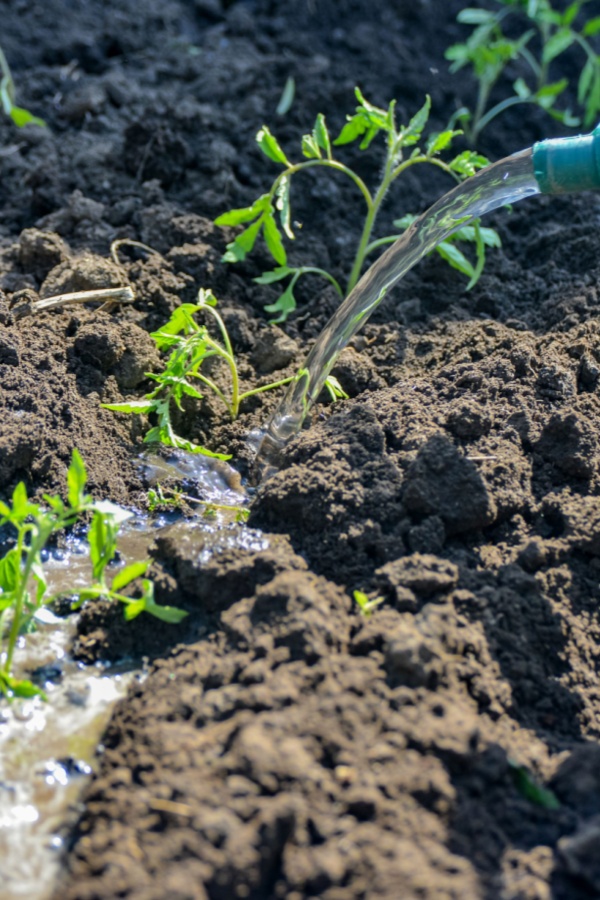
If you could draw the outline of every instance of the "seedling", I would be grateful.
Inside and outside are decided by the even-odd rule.
[[[19,127],[29,124],[35,124],[41,126],[47,125],[44,120],[34,115],[24,108],[15,105],[15,86],[11,71],[6,58],[0,47],[0,104],[5,114],[10,117],[15,124]]]
[[[19,635],[33,628],[35,614],[52,600],[42,562],[42,552],[53,535],[76,523],[85,514],[92,513],[92,522],[88,536],[93,572],[93,583],[90,588],[78,592],[77,606],[88,599],[103,597],[118,600],[125,604],[125,617],[129,620],[144,610],[166,621],[177,622],[186,615],[182,610],[156,605],[153,600],[152,583],[142,580],[142,598],[136,599],[122,595],[122,589],[147,572],[149,561],[133,563],[117,573],[109,587],[106,580],[106,566],[114,558],[119,525],[128,514],[113,504],[95,501],[85,492],[86,470],[78,451],[74,449],[67,475],[67,502],[58,496],[45,496],[45,507],[30,501],[23,481],[15,487],[10,504],[0,500],[0,526],[8,526],[16,531],[14,546],[0,559],[0,690],[6,697],[44,695],[42,691],[29,681],[16,679],[12,673],[13,659]],[[10,619],[6,630],[5,619]]]
[[[353,593],[353,597],[359,608],[360,614],[365,618],[370,618],[374,610],[384,602],[384,598],[380,596],[371,599],[363,592],[356,589]]]
[[[515,104],[532,103],[547,111],[553,118],[568,126],[578,126],[582,121],[567,109],[560,109],[555,105],[569,85],[568,79],[551,80],[550,69],[553,62],[575,44],[579,47],[585,59],[577,84],[577,102],[583,109],[583,124],[588,126],[596,121],[600,108],[600,58],[588,39],[600,32],[600,15],[588,20],[578,29],[575,24],[581,10],[589,0],[573,0],[562,13],[552,7],[550,0],[496,0],[497,11],[468,7],[459,13],[458,21],[474,28],[466,42],[453,45],[446,51],[446,58],[452,61],[451,72],[470,66],[479,86],[474,111],[463,106],[453,117],[454,122],[459,122],[471,144],[475,144],[481,131],[498,115]],[[530,74],[528,78],[519,77],[513,84],[513,95],[489,107],[491,91],[511,61],[521,59],[526,63]],[[505,21],[517,18],[523,28],[517,37],[507,38],[504,29]]]
[[[182,411],[183,397],[202,399],[204,395],[196,385],[206,388],[222,402],[233,421],[238,417],[241,403],[247,398],[289,383],[294,376],[241,392],[237,363],[226,326],[216,308],[217,300],[210,290],[199,289],[197,304],[185,303],[176,308],[168,322],[152,336],[159,351],[170,351],[164,371],[159,374],[147,373],[147,377],[156,382],[158,386],[143,399],[111,404],[102,404],[104,408],[123,413],[154,414],[158,423],[149,430],[144,439],[145,442],[160,442],[168,446],[225,460],[231,457],[226,454],[214,453],[206,448],[178,435],[174,429],[171,418],[172,404]],[[222,359],[229,371],[229,391],[222,388],[202,368],[206,361],[213,358]],[[198,324],[193,316],[200,312],[208,314],[216,324],[221,339],[213,338],[206,326]],[[333,400],[347,396],[335,378],[330,378],[327,386]]]
[[[217,503],[197,498],[175,489],[167,488],[157,483],[156,488],[148,490],[148,505],[149,511],[154,512],[161,509],[180,509],[185,502],[204,506],[203,515],[209,517],[215,515],[218,511],[235,512],[237,522],[244,521],[249,517],[250,510],[244,507]]]
[[[305,161],[294,163],[289,160],[276,138],[265,125],[261,128],[255,138],[265,156],[283,167],[268,192],[262,195],[250,206],[226,212],[215,220],[218,225],[228,226],[245,225],[244,230],[228,245],[223,260],[232,263],[242,260],[251,252],[260,233],[277,267],[254,280],[261,285],[287,281],[285,289],[276,302],[264,308],[274,316],[272,322],[283,322],[296,307],[294,289],[300,277],[308,273],[318,274],[330,282],[341,298],[350,292],[360,277],[366,257],[380,246],[396,239],[398,235],[372,240],[372,235],[377,216],[391,184],[408,169],[416,165],[425,164],[440,168],[459,183],[489,163],[486,158],[472,151],[461,152],[448,162],[439,157],[442,152],[449,149],[455,137],[463,132],[450,128],[438,134],[433,134],[421,145],[423,132],[428,121],[431,106],[429,97],[407,125],[398,126],[396,120],[396,101],[392,100],[387,109],[378,108],[366,100],[360,90],[355,88],[358,104],[355,114],[349,117],[338,137],[332,141],[323,113],[317,116],[312,132],[302,137],[301,148]],[[295,267],[289,265],[283,238],[296,239],[291,223],[290,187],[292,175],[320,166],[341,173],[350,178],[361,194],[366,207],[366,214],[354,261],[344,290],[336,278],[321,268],[309,266]],[[373,193],[356,171],[333,157],[333,147],[360,141],[359,148],[366,151],[379,134],[385,136],[386,152],[381,181]],[[479,241],[478,252],[485,254],[485,242]],[[479,263],[471,270],[480,272],[482,267]]]

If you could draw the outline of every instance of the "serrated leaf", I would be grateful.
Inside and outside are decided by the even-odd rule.
[[[280,214],[280,220],[282,228],[287,237],[293,240],[295,236],[291,228],[290,188],[290,178],[284,175],[279,184],[276,193],[276,207]]]
[[[257,237],[263,224],[264,218],[264,213],[261,218],[246,229],[241,234],[236,237],[234,241],[228,244],[226,252],[222,257],[222,261],[231,263],[235,262],[242,261],[253,248]]]
[[[253,279],[254,282],[260,284],[270,284],[281,280],[295,273],[296,269],[285,266],[281,266],[264,273],[260,276]]]
[[[267,157],[276,162],[289,166],[290,164],[278,141],[270,131],[267,126],[263,126],[258,132],[256,136],[256,140],[261,150]]]
[[[287,261],[287,257],[286,253],[279,230],[272,215],[272,214],[264,216],[264,236],[265,242],[272,256],[279,265],[285,265]]]
[[[111,591],[119,591],[141,576],[145,574],[150,564],[150,560],[140,561],[130,564],[115,574],[111,586]]]
[[[287,319],[288,315],[296,309],[296,303],[292,287],[288,286],[284,292],[280,296],[275,303],[271,304],[265,306],[265,310],[269,313],[278,313],[277,317],[270,320],[271,323],[278,324],[283,322]]]
[[[302,138],[302,144],[301,146],[303,155],[309,159],[323,158],[322,157],[321,151],[313,135],[305,134]]]
[[[454,137],[461,135],[463,132],[460,130],[453,130],[449,129],[436,135],[432,135],[429,139],[426,146],[426,151],[428,156],[433,156],[438,154],[450,146]]]
[[[414,116],[410,120],[407,127],[401,130],[400,141],[402,146],[407,146],[416,143],[420,138],[423,130],[428,120],[431,106],[431,99],[429,95],[426,95],[426,99],[424,104]]]
[[[235,226],[243,223],[252,221],[266,209],[268,208],[270,201],[268,194],[262,194],[251,206],[247,207],[230,210],[220,215],[214,220],[214,224],[221,226]]]

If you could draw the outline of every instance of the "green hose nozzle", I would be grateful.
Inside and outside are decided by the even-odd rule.
[[[555,139],[550,139],[535,143],[533,147],[533,163],[535,177],[542,193],[558,194],[600,189],[600,124],[591,134]]]

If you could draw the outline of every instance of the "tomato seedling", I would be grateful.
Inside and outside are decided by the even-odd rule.
[[[398,238],[397,234],[373,240],[372,235],[377,216],[391,184],[412,166],[426,164],[440,168],[459,183],[489,163],[486,158],[468,149],[448,161],[442,159],[439,154],[449,149],[455,137],[463,132],[450,128],[431,136],[422,144],[423,132],[428,121],[431,106],[429,97],[407,125],[396,125],[396,100],[391,101],[387,109],[376,107],[365,99],[360,89],[356,88],[357,107],[354,115],[350,116],[336,139],[332,140],[323,114],[318,114],[312,131],[302,137],[301,148],[305,161],[293,163],[289,160],[277,139],[265,125],[259,130],[256,139],[261,151],[270,159],[283,167],[267,193],[263,194],[249,206],[228,211],[215,220],[216,224],[226,226],[245,225],[244,230],[228,245],[223,261],[233,263],[244,259],[255,245],[260,233],[277,267],[255,279],[256,283],[267,284],[286,281],[287,285],[276,302],[265,307],[274,322],[283,322],[296,307],[294,289],[300,277],[309,273],[318,274],[330,282],[341,297],[350,292],[358,282],[366,259],[375,249]],[[341,173],[351,179],[362,196],[366,211],[361,234],[345,289],[332,274],[318,267],[289,265],[283,237],[295,240],[291,222],[290,184],[293,176],[314,167],[321,167]],[[355,171],[334,157],[333,148],[359,141],[360,150],[367,150],[378,135],[384,135],[386,150],[381,181],[373,192]],[[478,279],[472,275],[482,272],[486,241],[476,240],[478,262],[470,271],[470,287]],[[478,221],[473,227],[478,231]]]

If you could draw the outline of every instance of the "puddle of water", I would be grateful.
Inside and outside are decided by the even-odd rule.
[[[0,700],[0,900],[49,900],[61,867],[63,844],[80,814],[79,797],[92,770],[95,754],[116,702],[125,695],[129,684],[140,673],[114,674],[102,667],[82,667],[67,655],[76,627],[76,617],[58,618],[45,608],[39,612],[36,632],[21,638],[15,658],[15,676],[35,679],[49,695],[47,704],[38,698],[10,703]],[[171,477],[190,484],[204,501],[242,507],[248,503],[238,474],[223,462],[196,455],[174,452],[165,459],[155,454],[144,454],[141,463],[147,477],[156,483]],[[51,593],[72,593],[91,582],[91,570],[86,541],[70,536],[63,549],[49,552],[43,561]],[[261,533],[232,522],[235,513],[218,511],[213,518],[180,522],[186,535],[199,529],[212,537],[202,552],[205,556],[228,546],[243,546],[258,550],[267,544]],[[118,541],[120,565],[148,558],[148,547],[162,527],[173,522],[172,514],[150,518],[136,514],[121,527]]]
[[[91,769],[97,747],[117,700],[124,695],[134,674],[110,676],[100,668],[84,669],[68,658],[67,651],[75,626],[72,616],[69,620],[48,621],[26,639],[26,645],[16,657],[16,674],[27,677],[33,668],[38,670],[50,702],[45,703],[39,698],[0,705],[0,856],[2,873],[1,900],[45,900],[50,896],[60,868],[63,837],[79,815],[77,802]]]

